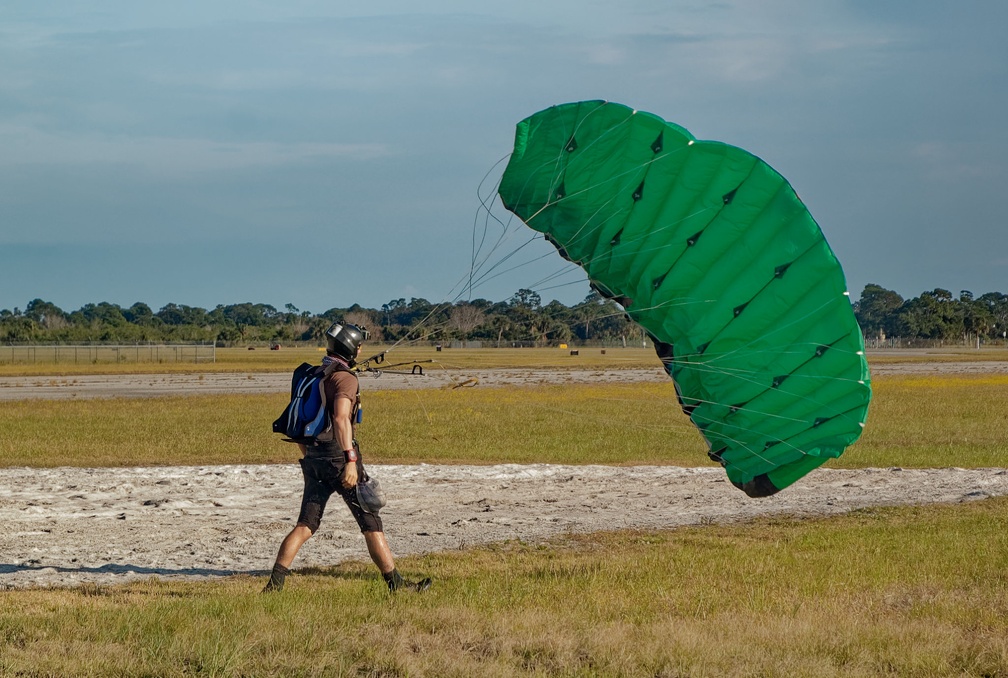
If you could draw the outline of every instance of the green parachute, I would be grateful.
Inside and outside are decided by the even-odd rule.
[[[675,383],[681,407],[706,438],[709,456],[724,467],[731,482],[752,497],[772,495],[839,454],[861,435],[871,395],[863,338],[853,314],[842,270],[819,227],[787,181],[762,160],[743,150],[720,142],[696,140],[685,128],[611,102],[591,101],[554,106],[518,123],[514,149],[498,190],[504,206],[555,245],[563,257],[583,267],[594,289],[614,300],[649,333],[666,370]]]

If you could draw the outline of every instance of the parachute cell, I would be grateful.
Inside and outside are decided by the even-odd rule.
[[[532,115],[517,125],[514,149],[498,190],[504,206],[555,245],[562,256],[582,267],[596,290],[621,304],[629,316],[649,333],[668,374],[674,379],[681,407],[707,440],[709,457],[723,465],[730,480],[752,497],[773,494],[844,451],[861,434],[871,394],[863,339],[849,303],[843,272],[820,229],[785,178],[756,156],[725,143],[696,140],[685,128],[611,102],[591,101],[559,105]]]

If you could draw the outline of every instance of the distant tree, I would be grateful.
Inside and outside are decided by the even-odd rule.
[[[591,338],[591,324],[606,313],[605,304],[605,300],[599,292],[593,290],[587,295],[583,301],[574,308],[574,315],[578,319],[579,325],[583,322],[583,332],[579,331],[578,334],[580,338],[586,341]]]
[[[130,323],[142,326],[148,326],[153,324],[155,317],[153,311],[147,304],[140,302],[136,302],[130,308],[123,311],[123,315]]]
[[[896,318],[895,313],[903,304],[905,300],[897,293],[872,283],[865,286],[859,301],[854,304],[855,315],[863,333],[867,336],[879,336],[883,333],[892,335],[896,326]]]
[[[994,338],[1001,337],[1003,340],[1008,334],[1008,294],[996,292],[984,293],[976,302],[982,304],[989,310],[991,317],[991,327],[989,331],[989,335]]]
[[[953,300],[951,293],[947,290],[936,288],[904,303],[896,314],[896,331],[904,336],[938,340],[952,340],[961,337],[964,331],[964,316],[961,306]]]
[[[66,327],[68,323],[66,314],[58,307],[54,304],[40,299],[35,299],[28,303],[23,315],[36,323],[42,328],[49,330],[58,330]]]
[[[448,327],[455,335],[464,340],[470,338],[470,335],[481,325],[485,322],[486,315],[483,310],[471,303],[466,302],[462,302],[455,305],[451,310],[448,322]]]
[[[535,311],[541,307],[541,297],[536,291],[524,288],[519,290],[511,297],[510,304],[513,307],[517,307]]]

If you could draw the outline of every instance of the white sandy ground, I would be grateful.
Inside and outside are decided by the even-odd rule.
[[[113,375],[83,375],[63,377],[38,376],[34,377],[0,377],[0,401],[35,399],[72,399],[124,397],[146,397],[227,394],[281,393],[290,390],[290,373],[203,373],[197,374]],[[422,375],[405,375],[397,373],[383,373],[379,376],[361,375],[362,391],[389,389],[436,388],[606,382],[667,382],[669,377],[659,366],[651,369],[531,369],[431,370]],[[1008,373],[1008,361],[897,363],[872,366],[872,374],[963,374]]]
[[[564,534],[633,528],[666,528],[779,514],[803,516],[833,514],[871,506],[966,501],[1008,494],[1008,469],[819,469],[773,498],[751,499],[728,483],[721,468],[562,466],[553,465],[437,466],[375,465],[368,468],[383,482],[390,504],[381,512],[391,546],[397,555],[421,554],[513,539],[533,542]],[[237,574],[266,574],[281,539],[294,523],[300,499],[301,479],[297,464],[279,465],[129,468],[0,469],[0,588],[122,582],[153,577],[165,579],[205,579]],[[54,385],[49,378],[7,378],[0,385],[0,399],[63,398],[278,391],[289,389],[289,375],[159,375],[115,377],[73,377]],[[476,377],[479,385],[668,379],[659,370],[523,371],[494,370],[425,378],[422,386],[450,387]],[[318,534],[305,546],[294,565],[303,567],[364,558],[363,539],[339,498],[331,504]],[[873,371],[1008,372],[1007,363],[889,365]],[[387,375],[362,382],[365,389],[419,387],[416,378]]]
[[[868,506],[961,501],[1008,494],[1008,469],[903,469],[819,470],[771,499],[753,500],[728,484],[720,468],[561,466],[375,466],[370,469],[384,484],[390,502],[382,512],[388,538],[396,555],[419,554],[514,539],[534,542],[561,534],[632,528],[664,528],[777,514],[826,515]],[[213,578],[237,573],[266,574],[280,540],[293,524],[302,483],[297,465],[276,465],[101,469],[7,469],[0,475],[0,587],[15,587],[124,582],[154,576],[165,579]],[[344,504],[332,502],[318,534],[302,549],[295,566],[327,565],[364,556],[363,541]]]

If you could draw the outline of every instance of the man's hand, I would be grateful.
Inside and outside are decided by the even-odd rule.
[[[342,483],[344,487],[351,488],[356,486],[358,478],[357,466],[355,462],[349,462],[345,464]]]

